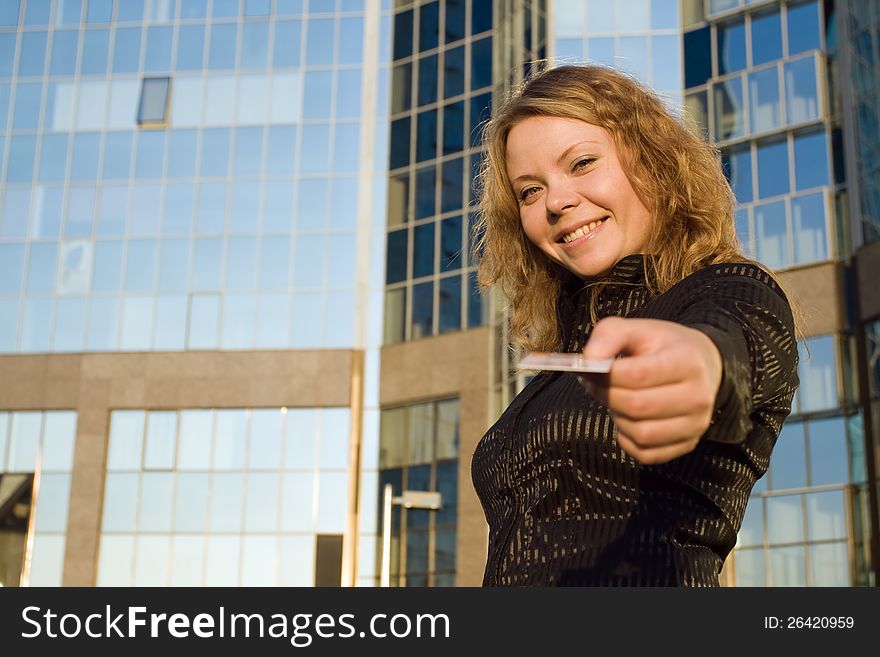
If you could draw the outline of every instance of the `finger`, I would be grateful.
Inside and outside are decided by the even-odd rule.
[[[697,365],[693,358],[677,349],[670,348],[656,351],[652,353],[629,357],[620,358],[614,362],[608,376],[609,386],[614,387],[637,389],[656,387],[684,381],[695,374]]]
[[[600,359],[615,358],[618,354],[637,353],[639,348],[652,337],[649,325],[657,320],[647,320],[629,319],[618,317],[606,317],[599,321],[592,329],[583,352],[584,357]]]
[[[612,418],[619,431],[623,433],[636,445],[642,449],[656,448],[689,441],[700,437],[708,425],[708,418],[703,427],[703,422],[692,417],[681,417],[653,420],[631,420],[612,413]]]
[[[632,389],[615,386],[607,388],[595,387],[595,396],[601,401],[615,414],[631,420],[652,420],[688,416],[699,417],[704,414],[710,415],[714,406],[714,397],[705,390],[697,388],[691,383],[678,383],[650,388]]]
[[[644,448],[640,447],[625,435],[618,432],[616,439],[624,451],[642,464],[649,465],[654,465],[667,462],[692,452],[696,447],[698,443],[698,439],[675,445],[651,448]]]

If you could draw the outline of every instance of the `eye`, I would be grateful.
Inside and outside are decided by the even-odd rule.
[[[540,188],[536,186],[524,187],[520,192],[519,197],[520,201],[524,201],[534,194],[538,192]]]
[[[593,157],[583,157],[575,162],[572,167],[573,171],[576,171],[586,167],[593,163],[596,159]]]

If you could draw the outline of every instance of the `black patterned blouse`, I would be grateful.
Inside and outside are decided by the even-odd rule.
[[[689,276],[661,295],[652,295],[643,281],[647,255],[629,255],[615,265],[601,294],[598,315],[669,320],[703,331],[718,346],[724,367],[713,421],[693,452],[660,465],[642,465],[620,449],[607,408],[591,397],[571,373],[543,372],[534,377],[481,440],[472,458],[472,477],[490,528],[488,558],[483,583],[487,586],[611,585],[616,586],[716,586],[723,561],[734,546],[752,486],[766,471],[774,445],[798,384],[796,343],[791,309],[785,295],[766,272],[749,264],[711,265]],[[591,331],[587,296],[580,280],[572,277],[561,292],[557,310],[566,352],[582,351]]]

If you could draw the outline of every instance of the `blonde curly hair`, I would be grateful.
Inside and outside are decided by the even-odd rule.
[[[538,71],[518,86],[484,128],[485,158],[477,181],[480,198],[473,236],[478,256],[478,283],[484,291],[497,283],[511,305],[511,338],[528,350],[553,351],[562,346],[555,308],[564,271],[529,240],[520,225],[519,206],[506,172],[506,142],[512,128],[527,117],[544,116],[581,120],[605,129],[611,136],[623,168],[637,194],[651,213],[652,221],[644,252],[653,254],[653,267],[645,282],[654,293],[661,293],[692,273],[714,263],[740,262],[761,265],[743,254],[735,232],[733,216],[734,196],[720,165],[717,151],[695,130],[670,114],[655,94],[624,73],[601,65],[564,66]],[[590,309],[592,320],[596,322],[596,305],[603,281],[585,281],[591,288]]]

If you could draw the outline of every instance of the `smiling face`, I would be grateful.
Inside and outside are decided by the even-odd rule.
[[[521,222],[526,236],[551,259],[582,278],[599,276],[607,273],[615,264],[626,256],[644,252],[650,229],[651,215],[634,190],[621,165],[612,139],[604,129],[579,120],[545,116],[525,118],[510,130],[506,144],[506,163],[507,175],[518,203]]]

